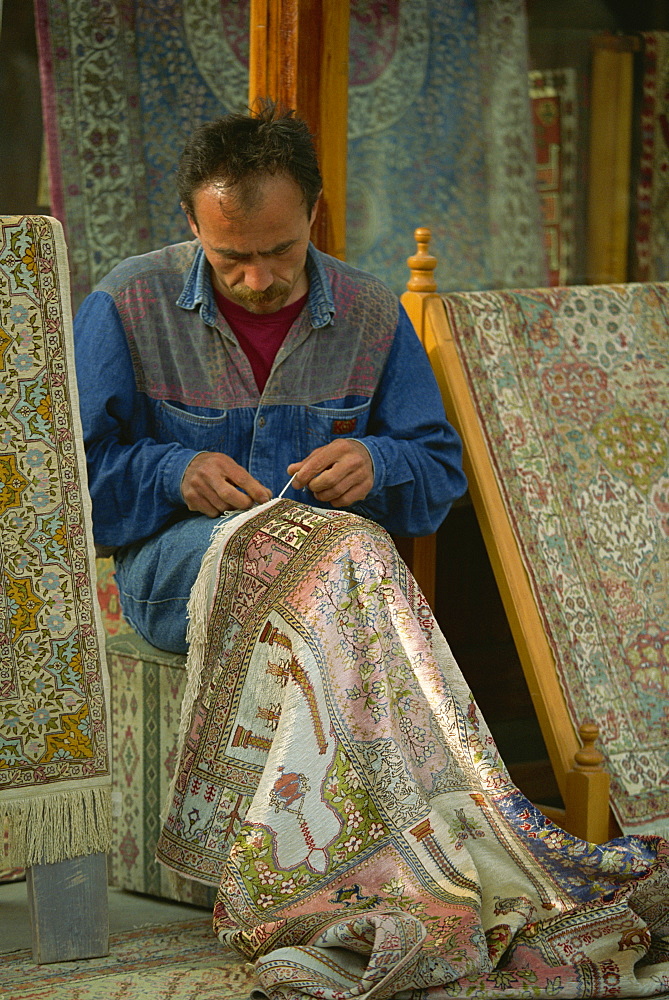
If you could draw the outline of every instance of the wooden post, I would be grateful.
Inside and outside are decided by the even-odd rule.
[[[424,227],[420,227],[413,231],[417,246],[416,254],[407,258],[407,264],[410,270],[410,277],[407,283],[407,290],[411,292],[436,292],[437,288],[434,272],[438,261],[429,251],[429,245],[431,238],[431,229]]]
[[[574,763],[566,778],[565,817],[565,828],[582,839],[592,843],[602,843],[610,838],[610,813],[609,802],[610,780],[608,773],[603,769],[604,758],[600,751],[596,749],[595,743],[599,735],[598,727],[593,724],[583,724],[578,728],[583,747],[574,754]]]
[[[99,957],[109,953],[109,930],[107,884],[107,858],[104,852],[65,860],[52,864],[39,864],[27,869],[26,875],[31,922],[33,959],[38,965]]]
[[[314,136],[323,182],[322,204],[311,236],[319,249],[345,260],[348,64],[349,0],[251,0],[249,79],[249,106],[253,107],[258,98],[269,97],[295,110],[307,123]]]
[[[434,274],[437,263],[436,258],[428,252],[431,234],[430,228],[420,227],[413,232],[417,245],[416,253],[407,259],[410,275],[407,285],[408,292],[422,293],[418,295],[404,295],[402,300],[419,338],[424,328],[424,310],[427,300],[435,295],[437,287]],[[427,601],[434,611],[436,596],[436,532],[430,535],[414,538],[399,538],[395,539],[398,550],[410,569]]]

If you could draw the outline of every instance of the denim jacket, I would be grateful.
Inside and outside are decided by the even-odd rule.
[[[288,480],[286,467],[337,437],[356,437],[366,446],[373,460],[374,484],[366,499],[350,509],[378,522],[397,535],[424,535],[437,529],[453,502],[467,487],[461,464],[461,442],[446,418],[429,361],[398,298],[377,279],[309,246],[307,265],[310,295],[279,351],[262,395],[258,391],[249,362],[214,301],[208,263],[197,240],[128,259],[117,266],[82,303],[74,323],[77,373],[96,544],[113,548],[143,539],[188,513],[180,486],[186,467],[199,451],[219,451],[228,454],[277,496]],[[313,495],[291,490],[284,495],[318,505]]]

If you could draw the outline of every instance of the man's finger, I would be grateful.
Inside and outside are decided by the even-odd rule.
[[[360,448],[364,449],[365,454],[368,454],[364,446],[352,439],[338,439],[323,446],[316,448],[303,460],[288,466],[287,473],[295,477],[293,485],[296,489],[311,488],[316,477],[331,469],[339,462],[358,456]]]
[[[315,450],[302,463],[295,463],[287,468],[288,474],[292,474],[294,488],[308,488],[320,502],[331,502],[333,506],[345,506],[356,501],[364,499],[373,485],[373,467],[370,454],[364,445],[354,439],[340,439]]]
[[[248,509],[254,502],[263,503],[271,499],[271,492],[228,456],[222,453],[209,452],[197,454],[187,467],[182,480],[182,495],[188,508],[213,516],[229,510]]]
[[[318,453],[323,449],[317,449],[301,462],[290,464],[287,469],[287,473],[293,477],[292,485],[296,489],[302,489],[307,488],[313,479],[331,466],[332,461],[318,462]]]

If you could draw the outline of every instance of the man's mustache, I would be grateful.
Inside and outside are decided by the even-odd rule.
[[[252,304],[264,304],[272,301],[281,295],[287,289],[287,285],[283,282],[273,282],[269,287],[263,290],[255,290],[242,285],[234,287],[233,291],[237,298]]]

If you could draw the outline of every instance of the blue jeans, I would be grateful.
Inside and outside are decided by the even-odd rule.
[[[186,653],[187,606],[191,590],[199,571],[202,559],[209,546],[212,533],[224,518],[235,516],[237,512],[231,512],[220,518],[212,519],[204,515],[189,517],[138,543],[124,547],[115,554],[115,573],[124,617],[143,638],[160,649],[180,653]]]

